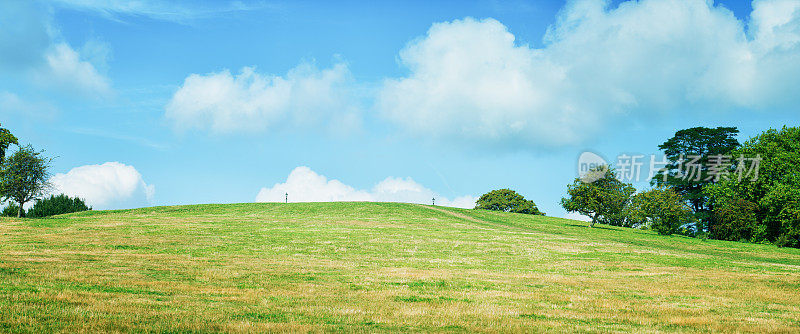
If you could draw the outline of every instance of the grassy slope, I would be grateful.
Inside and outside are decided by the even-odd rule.
[[[315,203],[206,205],[89,212],[45,220],[0,219],[0,331],[28,332],[57,331],[307,331],[512,331],[528,329],[623,331],[800,331],[800,250],[768,246],[659,236],[645,231],[605,227],[591,229],[579,222],[555,218],[388,203]]]

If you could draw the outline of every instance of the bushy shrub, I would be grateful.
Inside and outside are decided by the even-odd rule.
[[[73,198],[63,194],[52,196],[36,201],[34,205],[27,213],[27,217],[34,218],[47,217],[55,215],[91,210],[83,200],[77,197]]]
[[[9,217],[17,217],[19,207],[16,203],[10,202],[7,206],[3,208],[2,212],[0,212],[0,216]],[[22,214],[24,218],[25,214],[24,210],[23,209]]]
[[[711,235],[716,239],[740,241],[749,241],[754,239],[759,223],[755,212],[758,208],[756,204],[747,200],[739,198],[735,198],[718,202],[714,212],[714,219],[717,223],[712,226]]]
[[[518,213],[540,215],[545,215],[538,208],[534,202],[526,199],[521,195],[514,191],[509,189],[501,189],[497,190],[494,190],[481,196],[476,203],[476,209],[483,209],[497,211]]]
[[[633,196],[628,212],[629,219],[637,224],[647,225],[653,230],[662,235],[668,235],[679,232],[681,227],[684,225],[693,223],[695,218],[691,209],[676,192],[669,188],[663,186],[639,193]]]

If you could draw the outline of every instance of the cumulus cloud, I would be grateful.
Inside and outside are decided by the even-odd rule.
[[[399,61],[410,70],[408,76],[385,80],[375,104],[386,117],[414,133],[449,138],[495,143],[514,142],[537,146],[556,146],[582,142],[596,134],[607,124],[620,121],[622,116],[630,116],[634,120],[645,120],[658,115],[712,110],[721,111],[746,108],[754,110],[787,109],[800,102],[797,88],[800,83],[800,0],[755,0],[749,22],[740,21],[726,8],[705,0],[648,0],[624,2],[614,9],[601,0],[577,0],[569,3],[560,13],[555,24],[548,29],[542,49],[520,44],[504,25],[493,19],[466,19],[434,24],[423,37],[413,41],[400,52]]]
[[[166,117],[180,129],[194,128],[210,130],[217,133],[230,133],[240,131],[254,132],[266,130],[278,122],[287,122],[295,124],[307,124],[326,121],[336,130],[356,125],[357,117],[351,94],[348,88],[351,81],[350,71],[345,64],[339,63],[327,69],[319,69],[311,63],[302,63],[288,72],[285,76],[261,75],[251,67],[245,67],[237,74],[233,75],[227,70],[203,75],[193,74],[187,77],[166,107]]]
[[[284,183],[278,183],[268,188],[262,188],[256,197],[255,202],[284,202],[287,192],[291,202],[321,202],[344,201],[362,201],[399,202],[429,204],[435,196],[437,205],[467,208],[473,208],[477,198],[470,196],[458,197],[452,200],[440,196],[431,190],[417,183],[412,178],[403,178],[389,177],[378,183],[370,190],[362,190],[356,189],[337,180],[330,180],[324,176],[316,173],[308,167],[302,166],[294,169],[289,175]]]
[[[71,196],[75,196],[85,199],[88,205],[92,206],[96,209],[137,206],[152,203],[155,190],[154,186],[146,184],[140,173],[132,166],[116,162],[108,162],[98,165],[87,165],[74,168],[65,174],[59,173],[53,176],[50,180],[53,186],[53,194],[63,193]]]
[[[63,40],[53,22],[53,14],[51,10],[38,2],[30,1],[2,1],[0,5],[0,21],[4,28],[0,30],[0,70],[5,75],[16,75],[36,85],[70,93],[78,93],[90,96],[107,96],[111,91],[109,80],[96,67],[105,64],[110,53],[106,45],[90,40],[81,50],[77,50]]]
[[[556,134],[551,130],[558,128],[573,132],[580,123],[572,122],[571,118],[560,119],[556,114],[547,111],[551,106],[553,97],[547,94],[547,83],[557,83],[563,79],[556,67],[538,52],[526,46],[515,46],[513,35],[498,21],[490,19],[480,21],[469,19],[433,24],[426,37],[411,43],[400,54],[400,61],[412,71],[407,78],[387,80],[378,96],[377,107],[390,119],[411,130],[423,134],[495,141],[513,137],[546,140]]]
[[[262,188],[259,192],[256,198],[255,202],[284,202],[286,194],[291,193],[293,202],[321,202],[344,201],[368,201],[372,200],[372,196],[367,192],[357,190],[337,180],[329,180],[324,176],[316,173],[308,167],[302,166],[294,169],[289,175],[284,183],[278,183],[270,188]]]

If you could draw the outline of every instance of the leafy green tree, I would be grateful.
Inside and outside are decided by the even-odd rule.
[[[757,136],[750,139],[731,153],[735,157],[743,156],[751,161],[736,159],[733,170],[753,172],[739,177],[740,173],[732,173],[729,178],[708,186],[703,190],[709,198],[710,205],[715,209],[715,217],[722,220],[713,222],[709,229],[710,237],[729,240],[738,240],[749,237],[752,242],[770,241],[781,246],[800,247],[800,174],[797,169],[800,164],[800,127],[784,127],[780,130],[770,129]],[[752,216],[747,217],[745,221],[730,212],[753,212]],[[754,205],[742,204],[748,202]]]
[[[656,186],[667,186],[672,188],[688,202],[693,210],[706,226],[711,220],[711,209],[707,202],[707,197],[703,191],[703,187],[716,181],[715,170],[708,168],[713,165],[710,160],[717,156],[729,155],[739,144],[736,137],[740,130],[734,127],[719,127],[715,128],[696,127],[677,131],[673,137],[659,145],[659,149],[663,150],[668,162],[662,171],[654,176],[651,183]],[[692,161],[692,156],[699,156],[698,161]],[[707,227],[700,226],[701,230]]]
[[[37,152],[30,146],[21,147],[21,148],[5,160],[0,169],[0,188],[3,198],[11,199],[19,205],[17,217],[22,217],[24,204],[40,197],[49,189],[50,185],[48,182],[49,176],[50,159],[43,156],[43,152]]]
[[[538,215],[545,215],[538,208],[534,202],[530,200],[526,200],[523,196],[512,190],[508,189],[501,189],[491,191],[481,196],[476,203],[475,209],[481,209],[497,211],[518,213]]]
[[[568,198],[561,198],[561,204],[564,209],[570,212],[578,212],[591,218],[590,228],[597,222],[618,226],[631,226],[626,216],[626,209],[630,201],[631,195],[635,192],[635,188],[630,184],[619,181],[614,170],[606,166],[602,166],[588,171],[594,175],[589,175],[582,178],[576,178],[572,184],[568,186]],[[584,182],[584,180],[596,180],[592,182]]]
[[[30,218],[47,217],[62,214],[84,211],[90,210],[83,200],[77,197],[72,198],[64,194],[61,194],[56,196],[52,195],[48,198],[40,199],[36,201],[32,208],[28,210],[26,216]]]
[[[0,127],[0,162],[4,161],[6,151],[11,144],[17,145],[18,141],[16,137],[8,130],[4,128]]]
[[[628,213],[631,220],[635,223],[648,226],[653,230],[662,235],[670,235],[677,232],[682,225],[693,223],[695,219],[693,212],[680,195],[670,188],[662,186],[633,195]]]

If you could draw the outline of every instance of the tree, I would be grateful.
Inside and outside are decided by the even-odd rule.
[[[512,190],[508,189],[501,189],[491,191],[481,196],[476,203],[475,209],[480,209],[527,214],[540,215],[546,215],[540,211],[532,200],[526,200],[523,196]]]
[[[625,210],[630,201],[631,195],[636,191],[632,185],[618,181],[614,170],[606,166],[601,166],[588,171],[594,175],[582,178],[576,178],[572,185],[568,185],[568,198],[561,198],[561,204],[564,209],[570,212],[578,212],[591,218],[590,228],[597,222],[618,226],[630,226]],[[584,182],[584,180],[595,180],[592,182]]]
[[[736,159],[732,169],[742,173],[734,173],[724,180],[705,186],[704,191],[718,221],[712,222],[709,231],[710,237],[719,239],[736,240],[749,237],[752,242],[770,241],[780,246],[800,247],[800,174],[797,169],[800,164],[800,127],[784,127],[780,130],[770,129],[755,137],[751,138],[731,153]],[[730,212],[753,212],[750,216],[742,218]]]
[[[40,199],[36,201],[32,208],[28,210],[26,216],[31,218],[46,217],[62,214],[84,211],[90,210],[83,200],[77,197],[72,198],[64,194],[61,194],[56,196],[52,195],[48,198]]]
[[[17,217],[22,217],[24,204],[40,197],[49,189],[49,185],[48,181],[49,175],[48,170],[50,166],[50,159],[43,156],[43,152],[36,152],[31,146],[22,147],[5,160],[0,171],[0,189],[4,198],[8,198],[14,201],[19,206]]]
[[[653,178],[651,183],[656,186],[667,186],[672,188],[688,202],[695,213],[707,226],[711,219],[711,209],[707,202],[707,197],[703,191],[703,187],[715,181],[714,170],[708,169],[711,165],[710,160],[716,157],[729,155],[731,151],[739,146],[736,136],[740,131],[734,127],[719,127],[715,128],[695,127],[675,132],[675,136],[658,146],[664,152],[668,161],[664,169]],[[699,158],[693,161],[695,157]]]
[[[16,137],[8,130],[4,128],[0,127],[0,164],[4,160],[6,151],[11,144],[17,145],[18,141]]]
[[[660,186],[637,194],[633,196],[630,207],[628,211],[628,215],[633,222],[644,225],[649,225],[651,229],[662,235],[670,235],[678,231],[681,226],[686,224],[693,223],[695,218],[691,209],[681,197],[672,189],[664,186]]]

